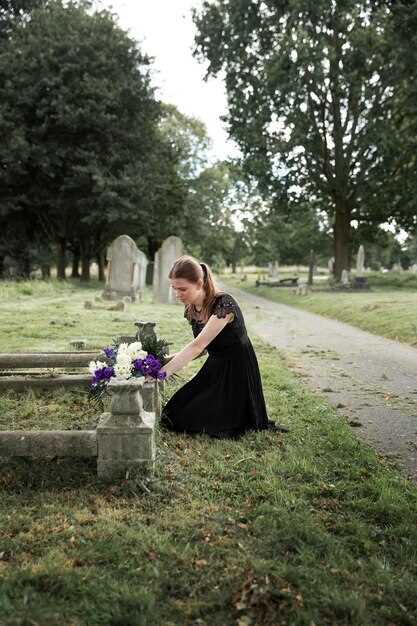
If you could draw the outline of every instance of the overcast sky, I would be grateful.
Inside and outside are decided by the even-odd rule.
[[[228,156],[236,155],[236,147],[228,138],[220,118],[226,111],[226,97],[223,82],[218,79],[210,79],[207,83],[203,79],[206,69],[192,55],[193,42],[195,30],[191,16],[191,8],[201,6],[203,0],[95,0],[96,7],[104,6],[112,9],[119,17],[119,24],[140,42],[143,51],[154,57],[154,83],[159,89],[158,95],[163,101],[175,104],[181,112],[197,117],[203,121],[212,140],[212,154],[217,158],[224,158]]]

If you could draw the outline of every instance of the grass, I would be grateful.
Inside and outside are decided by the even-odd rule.
[[[222,276],[229,284],[240,288],[273,301],[286,304],[357,326],[363,330],[408,344],[412,346],[417,346],[417,276],[413,274],[398,274],[394,276],[383,274],[370,275],[369,280],[372,290],[363,292],[337,292],[331,291],[322,283],[317,283],[309,294],[305,296],[296,296],[292,288],[255,287],[256,275],[249,275],[246,281],[242,281],[242,274]]]
[[[205,437],[190,438],[163,432],[158,433],[158,457],[155,476],[108,486],[97,482],[94,463],[59,458],[37,464],[24,459],[0,467],[0,626],[242,626],[413,625],[417,618],[417,489],[398,472],[395,465],[356,439],[345,421],[330,408],[321,395],[309,393],[285,367],[277,351],[255,339],[270,417],[290,426],[290,433],[252,433],[237,441],[213,441]],[[115,331],[129,332],[132,319],[155,318],[159,335],[171,339],[175,351],[189,340],[190,331],[178,307],[152,306],[149,296],[143,304],[132,305],[117,324],[108,312],[83,310],[84,297],[94,298],[96,288],[82,292],[73,287],[69,291],[63,314],[76,322],[81,335],[106,343]],[[0,428],[83,428],[96,418],[82,393],[6,394],[0,400]],[[2,351],[12,343],[20,348],[64,348],[71,333],[67,327],[49,329],[49,320],[64,288],[59,285],[54,293],[40,293],[35,285],[31,301],[32,321],[23,342],[17,330],[4,330],[0,337]],[[1,307],[17,311],[16,300],[25,296],[17,294]],[[53,336],[30,338],[31,325],[38,336],[46,328]],[[186,376],[192,375],[201,365],[196,362],[187,367]],[[168,396],[176,388],[168,385]]]

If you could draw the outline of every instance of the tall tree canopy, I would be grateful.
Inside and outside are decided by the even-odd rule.
[[[390,215],[383,182],[376,175],[387,146],[387,138],[390,134],[394,91],[392,87],[395,73],[391,42],[385,37],[391,14],[387,3],[368,0],[219,0],[213,2],[205,0],[200,11],[193,12],[197,29],[196,54],[208,62],[207,75],[225,75],[228,98],[228,123],[230,133],[243,151],[246,170],[256,177],[264,197],[295,200],[319,202],[327,212],[333,225],[336,276],[350,266],[351,221],[364,219],[382,221]],[[391,141],[390,151],[398,147]]]
[[[133,236],[155,237],[151,219],[158,221],[160,241],[170,233],[173,224],[181,218],[184,195],[177,173],[175,154],[158,129],[161,112],[150,81],[150,61],[133,40],[116,24],[113,16],[105,11],[90,13],[88,4],[64,3],[58,0],[33,11],[30,20],[24,20],[14,28],[0,51],[0,133],[3,139],[0,148],[0,189],[1,212],[10,227],[17,220],[26,224],[26,238],[35,228],[44,241],[54,241],[61,250],[59,272],[63,278],[65,266],[64,254],[69,246],[80,246],[87,278],[90,258],[105,247],[111,238],[127,230]]]

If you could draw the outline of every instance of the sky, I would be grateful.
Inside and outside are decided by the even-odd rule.
[[[175,104],[182,113],[199,118],[204,122],[212,142],[212,158],[224,159],[238,154],[237,146],[227,136],[224,123],[219,118],[227,112],[227,102],[223,80],[212,78],[204,82],[205,66],[197,61],[192,55],[195,30],[191,15],[192,7],[199,8],[202,4],[202,0],[96,0],[95,5],[99,7],[111,8],[119,17],[119,25],[129,32],[140,44],[141,49],[154,58],[154,84],[158,89],[158,97],[165,102]]]

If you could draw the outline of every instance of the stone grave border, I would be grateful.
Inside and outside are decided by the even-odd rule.
[[[27,457],[32,459],[62,457],[83,458],[97,458],[97,473],[99,478],[105,480],[114,480],[124,478],[135,471],[146,471],[153,470],[155,461],[155,423],[161,412],[160,390],[164,388],[164,381],[145,383],[143,378],[135,378],[127,380],[111,379],[107,387],[111,395],[110,411],[102,414],[96,430],[38,431],[0,431],[0,463],[16,457]],[[65,367],[69,365],[73,367],[85,367],[90,361],[99,359],[97,352],[79,352],[0,354],[0,368],[33,367]],[[46,387],[86,385],[90,382],[90,375],[63,375],[46,378]],[[155,322],[135,322],[138,329],[136,336],[123,336],[120,340],[135,341],[145,334],[154,334]],[[45,386],[33,374],[28,377],[19,376],[18,384],[13,389],[22,389]],[[0,376],[0,388],[11,388],[10,381],[12,377]]]

